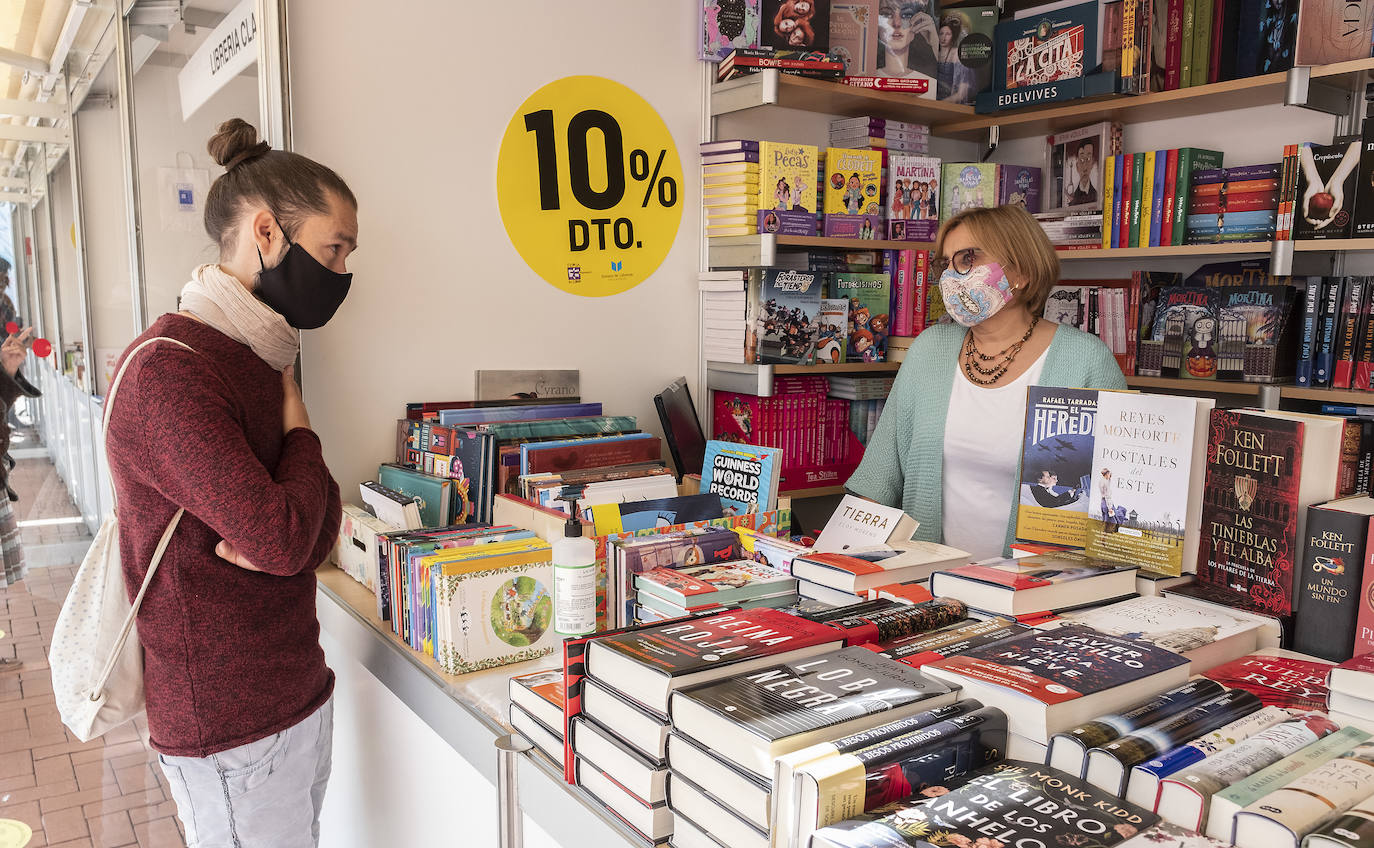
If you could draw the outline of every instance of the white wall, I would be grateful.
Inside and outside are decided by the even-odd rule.
[[[56,273],[61,299],[60,323],[63,343],[70,344],[84,339],[81,315],[81,293],[76,252],[72,236],[72,228],[74,223],[70,157],[65,156],[52,173],[50,201],[54,212],[54,251],[56,259]]]
[[[96,393],[103,395],[106,390],[101,353],[107,349],[122,350],[135,336],[130,285],[129,239],[125,199],[124,172],[118,110],[108,105],[92,102],[76,114],[79,133],[85,230],[84,230],[93,332],[91,363],[97,380]]]
[[[692,51],[697,12],[693,4],[614,0],[543,4],[519,16],[518,36],[482,38],[495,7],[477,2],[412,2],[387,15],[368,0],[293,0],[290,9],[291,79],[296,150],[338,170],[359,197],[360,248],[348,265],[356,275],[349,299],[328,327],[304,334],[305,397],[329,463],[349,499],[394,452],[393,425],[407,401],[471,398],[474,368],[581,368],[583,397],[604,402],[609,412],[637,415],[644,429],[659,430],[651,396],[676,377],[697,375],[698,190],[685,190],[681,228],[674,246],[653,276],[628,292],[609,298],[580,298],[555,289],[526,267],[507,238],[496,206],[495,167],[501,137],[518,106],[540,86],[568,75],[605,76],[631,87],[658,111],[675,140],[688,186],[696,185],[701,70]]]

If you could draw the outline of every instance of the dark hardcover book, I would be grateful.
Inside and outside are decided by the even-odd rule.
[[[1308,277],[1303,296],[1303,311],[1299,334],[1299,344],[1295,372],[1295,383],[1300,386],[1312,386],[1313,381],[1322,290],[1321,277]]]
[[[1047,760],[1048,764],[1072,773],[1081,773],[1088,750],[1105,745],[1123,736],[1165,719],[1196,704],[1222,694],[1223,688],[1213,681],[1203,679],[1191,681],[1138,704],[1122,712],[1106,715],[1076,727],[1066,733],[1057,734],[1051,738]]]
[[[1291,615],[1298,516],[1298,491],[1302,471],[1304,423],[1283,418],[1245,414],[1229,410],[1213,410],[1210,421],[1207,474],[1203,492],[1202,535],[1199,546],[1198,580],[1246,596],[1273,615]]]
[[[1253,693],[1241,690],[1229,690],[1186,708],[1181,712],[1088,751],[1083,776],[1095,785],[1120,794],[1126,790],[1126,782],[1132,767],[1146,762],[1155,756],[1228,724],[1261,708],[1260,700]]]
[[[1365,277],[1364,293],[1358,320],[1354,370],[1351,387],[1360,390],[1369,390],[1374,376],[1374,277]]]
[[[1357,189],[1354,204],[1354,222],[1352,233],[1356,238],[1374,237],[1374,122],[1364,128],[1360,143],[1360,160],[1358,168]]]
[[[1221,290],[1219,300],[1219,325],[1222,362],[1219,367],[1218,379],[1239,379],[1249,382],[1279,382],[1290,378],[1294,372],[1294,355],[1298,340],[1298,329],[1295,313],[1296,289],[1291,286],[1231,287]],[[1230,365],[1224,361],[1232,358]]]
[[[762,0],[760,20],[760,40],[762,45],[784,50],[797,50],[818,52],[825,55],[829,50],[830,0]]]
[[[936,598],[918,604],[901,604],[891,609],[857,614],[829,622],[829,626],[842,630],[847,645],[864,645],[868,643],[889,641],[928,632],[962,620],[967,616],[967,606],[955,598]]]
[[[994,78],[995,89],[1006,91],[1083,77],[1089,70],[1096,52],[1098,3],[1089,2],[1058,9],[1045,13],[999,23],[996,28]]]
[[[1091,832],[1097,848],[1110,848],[1160,821],[1158,815],[1114,797],[1074,776],[1037,764],[1007,759],[939,785],[943,791],[928,791],[817,831],[811,844],[815,848],[896,848],[900,846],[929,846],[931,834],[945,834],[941,844],[981,844],[978,839],[1012,846],[1030,839],[1049,845],[1070,845],[1080,843],[1082,834]]]
[[[1320,387],[1330,386],[1333,372],[1336,335],[1346,278],[1342,277],[1323,277],[1321,285],[1320,306],[1312,385]]]
[[[1254,76],[1259,63],[1260,41],[1260,22],[1264,7],[1270,0],[1239,0],[1239,7],[1237,15],[1237,32],[1234,63],[1234,75],[1229,78],[1236,79]]]
[[[758,360],[763,363],[808,364],[814,361],[818,332],[817,320],[820,309],[822,283],[820,273],[788,269],[766,269],[763,276],[762,301],[763,306],[758,329]]]
[[[1286,72],[1293,67],[1295,41],[1297,28],[1299,0],[1268,0],[1262,4],[1259,19],[1259,45],[1255,75],[1262,75]]]
[[[793,660],[841,648],[842,637],[835,629],[775,610],[763,608],[714,615],[686,622],[667,623],[591,641],[587,654],[588,673],[630,698],[651,709],[666,713],[672,690],[729,676],[738,675],[776,662],[784,655]]]
[[[1218,5],[1222,6],[1220,29],[1221,33],[1219,54],[1213,57],[1217,67],[1217,76],[1215,81],[1225,81],[1237,78],[1237,61],[1238,37],[1241,27],[1242,0],[1219,0]]]
[[[842,735],[953,702],[955,692],[945,684],[863,648],[851,647],[759,670],[674,693],[669,706],[675,729],[756,775],[772,777],[774,759],[832,735]]]
[[[1328,696],[1327,678],[1333,663],[1267,653],[1260,651],[1214,668],[1204,673],[1208,677],[1234,690],[1250,691],[1266,706],[1277,706],[1294,710],[1325,710]]]
[[[928,633],[908,637],[889,642],[871,643],[863,646],[914,668],[1025,633],[1033,629],[1028,625],[1012,620],[998,617],[984,620],[969,620],[950,625]]]
[[[1371,848],[1374,844],[1374,810],[1368,802],[1362,802],[1340,816],[1322,826],[1307,836],[1303,843],[1310,848]]]
[[[1136,346],[1136,374],[1142,376],[1161,376],[1161,364],[1163,352],[1163,339],[1154,336],[1154,318],[1160,294],[1166,289],[1183,285],[1182,273],[1171,272],[1136,271],[1132,273],[1132,283],[1136,290],[1136,299],[1139,305],[1135,322]]]
[[[1374,525],[1374,499],[1362,496],[1309,507],[1294,606],[1294,631],[1293,650],[1335,662],[1344,662],[1352,657],[1361,597],[1362,580],[1368,540]]]
[[[1305,141],[1300,152],[1303,164],[1298,176],[1297,194],[1298,204],[1294,214],[1293,238],[1297,240],[1350,238],[1353,234],[1354,222],[1352,210],[1357,202],[1357,185],[1362,144],[1359,136],[1348,139],[1343,138],[1332,144],[1322,146]],[[1312,186],[1314,173],[1322,185]],[[1332,186],[1333,180],[1339,180],[1340,186]],[[1308,195],[1311,188],[1319,190]]]
[[[1341,302],[1341,307],[1336,329],[1335,347],[1332,368],[1332,388],[1350,388],[1352,383],[1361,312],[1364,302],[1366,283],[1365,278],[1360,276],[1352,276],[1347,278]]]

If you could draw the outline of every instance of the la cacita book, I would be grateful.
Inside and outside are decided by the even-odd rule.
[[[702,469],[700,493],[720,496],[723,514],[727,516],[770,511],[775,507],[781,467],[781,449],[716,440],[707,443]]]
[[[1016,527],[1016,537],[1022,541],[1084,548],[1088,537],[1090,489],[1093,484],[1094,431],[1099,397],[1097,390],[1032,386],[1028,391]]]

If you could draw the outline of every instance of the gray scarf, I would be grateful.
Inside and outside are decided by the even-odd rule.
[[[281,371],[294,362],[299,352],[299,331],[289,325],[283,317],[260,301],[234,277],[214,263],[198,266],[181,293],[181,308],[233,339],[248,346],[275,370]]]

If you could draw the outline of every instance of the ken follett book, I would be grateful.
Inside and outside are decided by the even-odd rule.
[[[982,768],[911,797],[817,831],[811,844],[816,848],[863,848],[911,846],[946,848],[989,843],[1007,845],[1091,845],[1104,848],[1119,844],[1158,822],[1159,817],[1065,772],[1030,762],[1009,760]]]
[[[1214,410],[1211,415],[1207,456],[1208,465],[1203,495],[1202,529],[1197,566],[1198,580],[1243,595],[1265,612],[1284,617],[1291,615],[1294,583],[1294,565],[1297,555],[1298,489],[1301,477],[1303,423],[1282,418],[1250,415],[1229,410]]]

